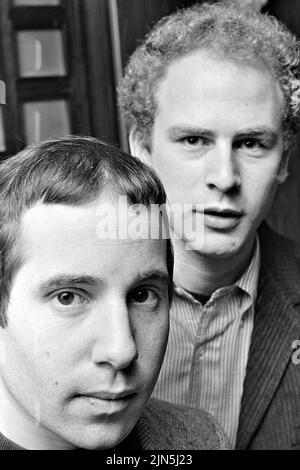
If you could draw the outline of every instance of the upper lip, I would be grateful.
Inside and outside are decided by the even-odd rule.
[[[229,208],[222,209],[217,207],[210,207],[203,210],[204,214],[215,215],[220,216],[239,217],[243,215],[243,213],[244,212]]]
[[[137,393],[137,392],[134,388],[134,390],[129,389],[131,390],[125,390],[116,392],[110,391],[106,391],[86,392],[79,395],[84,396],[106,400],[116,400],[124,398]]]

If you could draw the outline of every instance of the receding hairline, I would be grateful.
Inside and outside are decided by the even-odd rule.
[[[211,57],[209,53],[209,49],[204,49],[200,48],[190,52],[174,59],[166,68],[165,74],[161,79],[157,81],[156,91],[154,95],[156,106],[151,136],[151,142],[153,137],[153,132],[155,128],[156,120],[160,113],[161,109],[161,104],[160,97],[171,88],[167,82],[170,72],[170,68],[177,65],[182,71],[185,67],[180,67],[180,60],[197,58],[197,55],[202,52],[204,53],[201,60],[206,60],[206,54],[209,61],[220,64],[220,62],[232,64],[236,69],[249,69],[257,70],[263,79],[264,74],[269,81],[267,85],[274,83],[273,92],[278,96],[278,104],[280,107],[280,122],[282,126],[284,112],[286,103],[284,95],[278,79],[267,66],[260,60],[255,61],[251,64],[246,64],[229,57],[223,57],[217,52],[215,56]],[[197,126],[197,124],[189,120],[187,121],[178,119],[173,125],[168,128],[167,132],[170,138],[190,134],[194,135],[203,134],[209,134],[211,130]],[[245,134],[264,134],[274,138],[277,134],[277,129],[273,126],[260,126],[255,124],[251,127],[238,129],[236,135]],[[176,74],[172,79],[176,81]],[[219,96],[215,99],[219,102]],[[277,99],[274,94],[274,100]]]
[[[29,253],[27,253],[28,244],[31,230],[33,226],[32,221],[30,218],[40,214],[32,214],[32,211],[46,207],[54,211],[58,208],[64,208],[72,210],[86,210],[90,209],[95,210],[95,234],[97,234],[97,226],[99,215],[97,215],[98,209],[111,203],[113,207],[118,207],[117,197],[123,195],[111,188],[110,190],[106,189],[100,192],[97,196],[89,200],[84,200],[77,203],[65,204],[60,202],[50,203],[44,202],[42,198],[34,203],[31,207],[25,208],[20,215],[16,228],[14,247],[14,255],[16,259],[19,267],[15,270],[15,274],[29,259]],[[130,238],[125,238],[102,239],[99,235],[99,242],[96,246],[106,246],[121,241],[125,248],[127,244],[130,246],[137,245],[148,241],[153,242],[168,242],[162,236],[157,239],[148,238],[144,238],[133,240]],[[117,222],[116,230],[116,234],[118,234],[120,229],[122,229]],[[152,225],[153,218],[149,216],[148,220]],[[40,217],[36,224],[41,224],[42,220]],[[127,223],[124,227],[128,229],[129,224]],[[166,244],[166,254],[168,250]],[[44,215],[47,219],[47,214]]]
[[[22,151],[0,163],[0,184],[1,214],[0,235],[1,241],[0,252],[1,288],[0,317],[0,326],[7,326],[6,312],[12,280],[20,265],[22,249],[20,230],[20,218],[25,211],[39,201],[43,199],[45,203],[52,204],[81,205],[96,199],[108,187],[115,193],[126,196],[131,204],[139,203],[147,206],[152,203],[160,205],[165,203],[166,197],[164,189],[159,179],[153,170],[127,154],[116,146],[88,136],[70,136],[48,139],[28,147]],[[172,251],[168,249],[169,265],[172,266]]]
[[[174,57],[170,62],[166,63],[161,76],[157,78],[154,88],[154,96],[157,106],[157,94],[158,94],[162,84],[169,75],[171,70],[177,66],[186,59],[193,59],[197,60],[197,56],[203,61],[219,64],[228,64],[233,66],[232,69],[256,70],[258,72],[265,75],[265,78],[269,77],[269,80],[275,83],[283,99],[284,99],[283,91],[279,79],[268,66],[260,57],[253,56],[253,59],[246,62],[235,56],[229,53],[224,55],[219,51],[214,50],[209,47],[200,47]]]

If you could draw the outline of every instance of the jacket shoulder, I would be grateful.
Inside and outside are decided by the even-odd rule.
[[[298,244],[286,237],[275,232],[264,222],[258,231],[261,250],[261,261],[260,274],[258,288],[258,302],[269,285],[269,292],[273,291],[276,295],[277,299],[281,298],[281,300],[293,307],[300,305],[300,249]]]
[[[300,262],[300,245],[290,238],[284,235],[282,235],[273,230],[268,224],[264,222],[258,231],[260,240],[262,243],[264,249],[268,249],[272,251],[288,252],[291,254]]]
[[[203,411],[183,406],[171,404],[161,400],[151,399],[146,408],[143,419],[146,422],[159,445],[161,449],[168,450],[178,450],[182,449],[199,450],[224,450],[230,448],[225,434],[221,427],[212,416]]]
[[[288,277],[294,277],[297,282],[297,284],[300,277],[300,245],[286,236],[280,235],[273,230],[265,223],[263,223],[259,230],[259,239],[261,244],[262,262],[272,271],[279,271],[283,270]]]

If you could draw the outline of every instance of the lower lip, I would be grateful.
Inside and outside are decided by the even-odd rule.
[[[238,225],[240,221],[242,216],[230,216],[224,217],[216,215],[208,214],[204,214],[204,223],[206,227],[217,230],[230,230],[234,228]]]
[[[86,411],[90,412],[97,415],[101,414],[102,415],[113,415],[121,412],[125,410],[129,405],[133,399],[134,395],[133,393],[132,395],[126,396],[119,399],[104,399],[88,396],[80,395],[75,398],[76,402]]]

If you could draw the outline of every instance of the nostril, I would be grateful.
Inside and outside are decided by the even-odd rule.
[[[229,191],[233,194],[235,194],[239,192],[241,187],[241,183],[240,181],[236,181],[232,187],[231,187]]]

